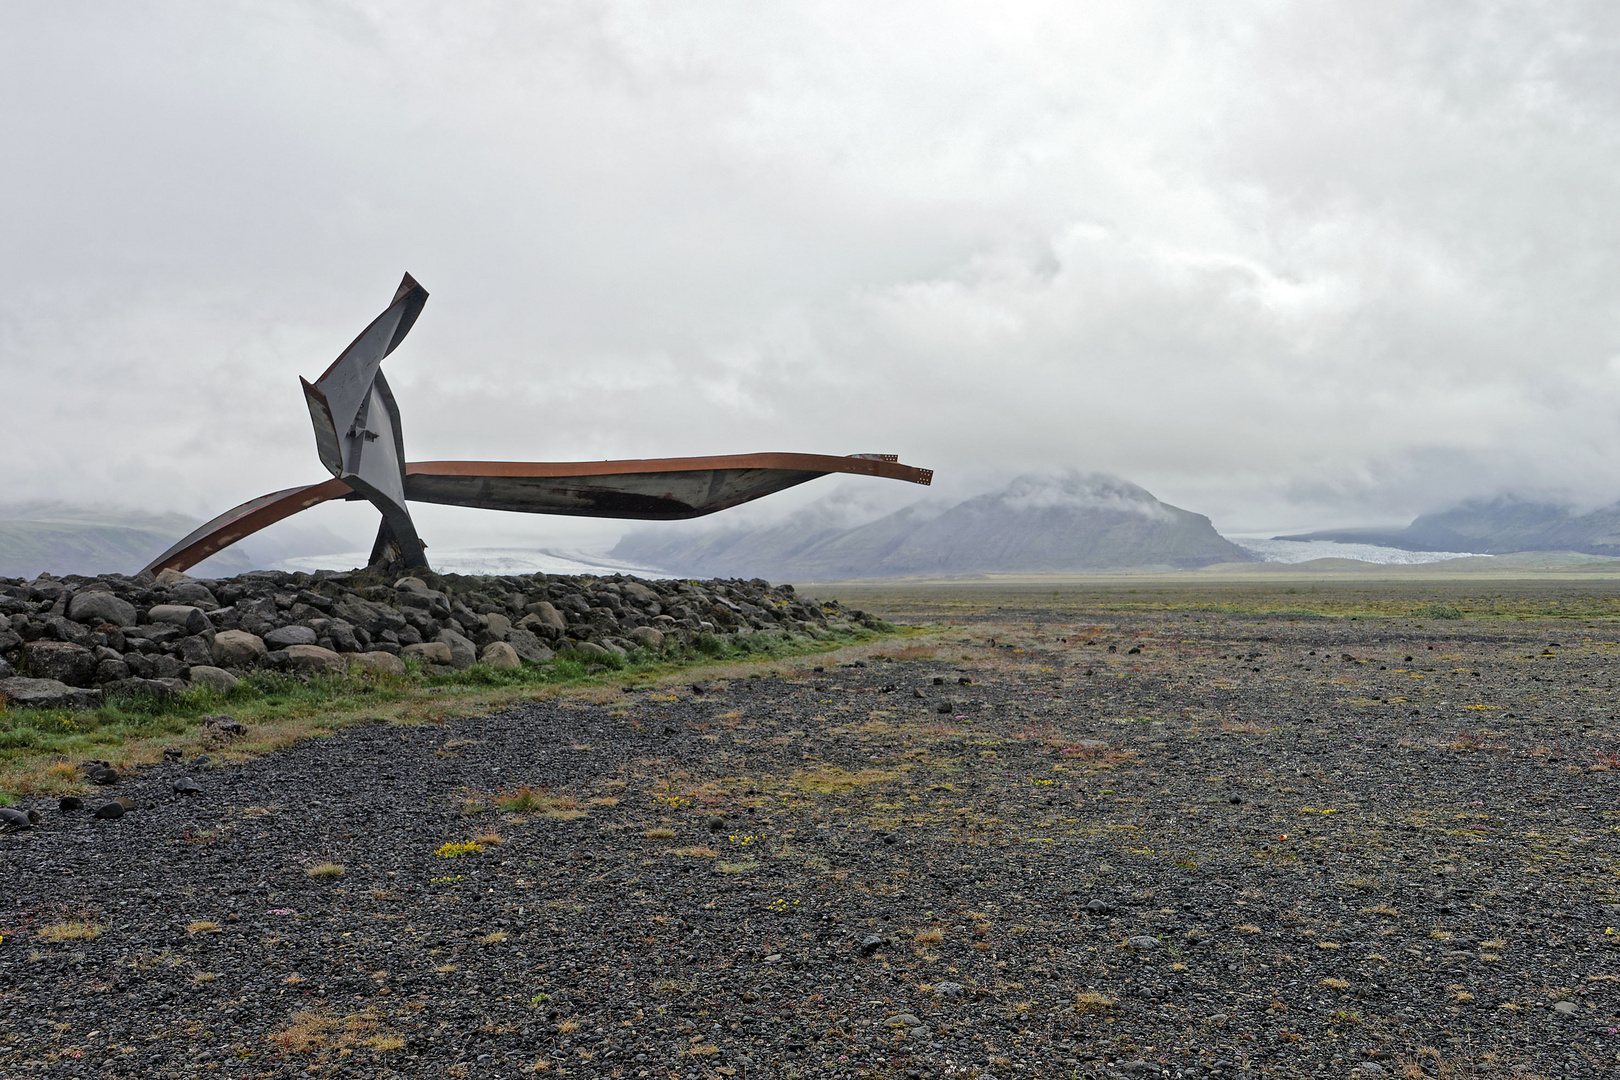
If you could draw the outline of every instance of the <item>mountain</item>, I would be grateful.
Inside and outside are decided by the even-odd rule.
[[[33,578],[43,571],[57,575],[117,573],[133,574],[199,524],[185,515],[47,503],[0,505],[0,577]],[[320,526],[279,524],[198,564],[191,572],[202,577],[227,576],[253,569],[263,569],[282,558],[346,550],[355,546]]]
[[[1254,555],[1218,536],[1208,518],[1162,503],[1143,488],[1108,475],[1072,473],[1019,477],[1002,489],[946,508],[919,503],[855,528],[833,523],[825,510],[813,506],[767,528],[717,528],[695,534],[682,529],[645,530],[627,535],[610,553],[615,557],[695,576],[789,579],[833,579],[880,576],[1060,572],[1133,568],[1194,568],[1215,563],[1256,561]]]
[[[1607,556],[1620,556],[1620,503],[1584,513],[1553,503],[1504,496],[1489,500],[1473,500],[1448,510],[1419,516],[1403,530],[1362,529],[1331,530],[1276,539],[1371,543],[1417,551],[1445,551],[1497,554],[1534,551],[1568,551]]]

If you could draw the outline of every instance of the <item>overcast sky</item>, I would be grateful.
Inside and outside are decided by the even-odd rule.
[[[260,492],[323,478],[296,376],[314,377],[387,302],[407,269],[433,294],[420,321],[386,368],[403,410],[409,457],[555,460],[758,451],[887,452],[938,470],[942,492],[965,495],[1026,469],[1112,471],[1237,533],[1394,521],[1474,495],[1550,492],[1595,504],[1620,498],[1620,8],[1612,3],[1237,2],[873,3],[138,3],[0,3],[0,501],[47,497],[212,514]],[[555,520],[427,509],[429,540],[551,536]],[[898,506],[918,490],[867,480]]]

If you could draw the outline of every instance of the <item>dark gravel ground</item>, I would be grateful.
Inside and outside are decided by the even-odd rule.
[[[717,684],[541,702],[492,716],[417,727],[366,725],[237,766],[164,765],[104,789],[138,804],[122,821],[96,821],[43,804],[39,829],[0,837],[0,1076],[935,1077],[958,1076],[1613,1076],[1620,1062],[1615,786],[1620,772],[1612,685],[1620,630],[1528,622],[1277,619],[1169,613],[1030,624],[957,626],[918,645],[868,647],[863,665],[791,670]],[[197,777],[199,796],[168,793],[180,774]],[[492,832],[479,851],[435,853]]]

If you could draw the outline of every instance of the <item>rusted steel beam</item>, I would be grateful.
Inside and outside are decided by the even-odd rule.
[[[279,521],[324,502],[355,496],[355,492],[341,480],[333,479],[324,482],[285,489],[250,500],[214,518],[183,538],[143,568],[154,573],[165,569],[185,570],[237,541]]]
[[[884,455],[835,456],[786,453],[586,462],[423,462],[406,464],[405,496],[408,500],[518,512],[673,521],[713,513],[828,474],[843,473],[896,479],[928,485],[933,471],[903,465]],[[258,530],[321,502],[358,496],[343,480],[333,480],[265,495],[226,512],[188,535],[145,568],[154,572],[163,569],[183,570]]]
[[[738,455],[587,462],[423,462],[406,465],[405,498],[413,501],[521,512],[652,520],[678,520],[713,513],[833,473],[877,476],[928,485],[933,472],[908,466],[878,455],[836,456],[792,453],[762,453]]]

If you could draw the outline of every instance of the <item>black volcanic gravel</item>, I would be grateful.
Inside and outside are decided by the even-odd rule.
[[[1465,622],[1425,630],[1376,621],[1141,618],[1036,633],[992,627],[953,630],[901,662],[867,654],[864,665],[528,705],[488,717],[421,727],[364,725],[238,766],[159,765],[96,791],[82,812],[40,799],[41,827],[0,837],[0,1074],[8,1077],[333,1076],[829,1077],[1062,1076],[1615,1076],[1619,1050],[1614,702],[1615,645],[1544,624]],[[531,810],[498,809],[491,798],[528,784],[543,796]],[[90,819],[101,795],[135,800],[121,821]],[[504,841],[452,858],[436,851],[492,831]],[[50,940],[75,920],[102,928],[94,940]],[[170,790],[183,774],[203,788],[191,797]],[[320,863],[341,864],[341,877],[310,877]]]

